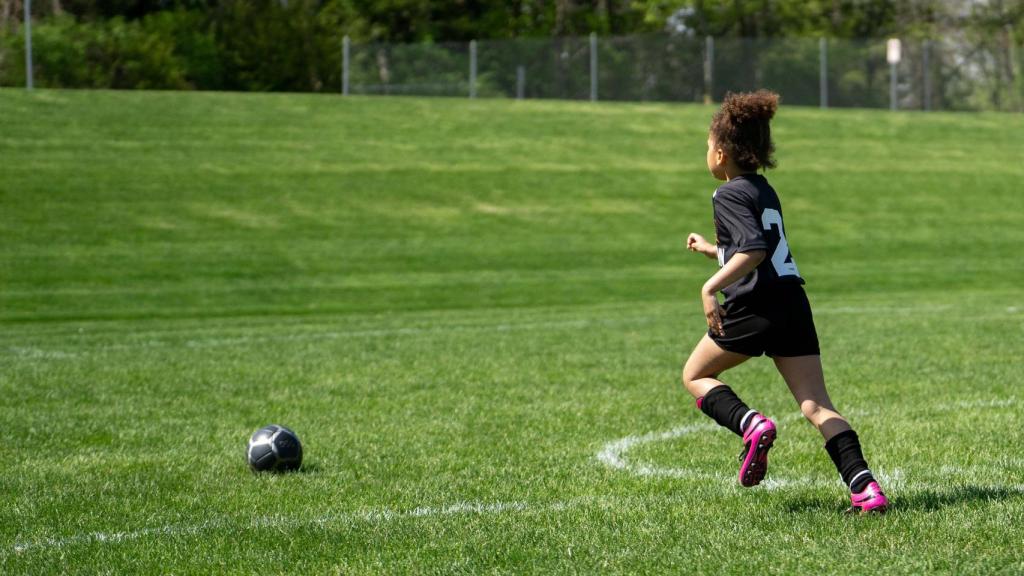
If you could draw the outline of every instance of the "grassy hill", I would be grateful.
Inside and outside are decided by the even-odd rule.
[[[857,428],[896,505],[885,518],[843,517],[845,493],[811,425],[804,423],[771,363],[760,358],[726,374],[746,400],[782,422],[767,485],[746,491],[734,483],[738,439],[709,426],[678,383],[679,367],[704,329],[698,293],[715,264],[682,248],[688,231],[712,235],[710,195],[716,185],[703,164],[711,108],[695,106],[193,93],[2,91],[0,99],[0,415],[7,437],[0,450],[0,570],[6,573],[112,572],[714,572],[894,573],[1023,571],[1018,527],[1024,519],[1021,398],[1024,327],[1024,195],[1020,191],[1024,117],[1011,115],[926,114],[782,108],[774,126],[780,168],[768,174],[783,200],[788,237],[814,306],[832,398]],[[305,471],[280,477],[255,477],[244,467],[244,443],[251,432],[270,421],[293,426],[305,443]]]

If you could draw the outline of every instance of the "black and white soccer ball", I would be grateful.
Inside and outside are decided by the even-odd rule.
[[[249,439],[247,451],[248,464],[254,472],[271,471],[280,472],[284,471],[297,470],[301,465],[303,453],[301,442],[295,433],[287,427],[271,424],[257,430]]]

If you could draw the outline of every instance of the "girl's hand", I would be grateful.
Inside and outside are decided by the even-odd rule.
[[[686,243],[687,249],[693,252],[701,253],[710,258],[717,257],[717,248],[700,235],[695,233],[689,233]]]
[[[719,336],[725,336],[722,324],[722,318],[726,312],[722,309],[714,292],[708,292],[702,289],[702,299],[704,312],[708,326],[713,333]]]

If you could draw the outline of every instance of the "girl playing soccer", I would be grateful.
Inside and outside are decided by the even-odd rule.
[[[852,512],[884,512],[889,503],[865,462],[857,434],[834,408],[825,387],[818,341],[809,303],[785,235],[781,205],[776,192],[757,170],[775,167],[769,124],[778,106],[778,95],[764,90],[753,93],[727,94],[719,111],[713,116],[708,140],[707,165],[715,179],[726,181],[712,195],[717,244],[712,244],[693,232],[687,238],[687,249],[717,259],[720,269],[704,284],[701,295],[709,329],[688,358],[681,377],[686,388],[696,399],[698,409],[743,438],[739,483],[746,487],[756,486],[766,476],[768,452],[776,438],[775,422],[748,407],[718,376],[724,371],[760,354],[771,356],[804,415],[825,438],[825,448],[851,492]],[[720,305],[716,293],[722,290],[725,302]]]

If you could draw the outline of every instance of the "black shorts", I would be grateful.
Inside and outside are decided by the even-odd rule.
[[[795,283],[763,290],[752,297],[726,303],[724,307],[726,314],[722,319],[725,336],[714,335],[709,329],[708,335],[723,349],[750,356],[759,356],[763,354],[773,357],[790,357],[821,354],[809,302],[802,286]]]

